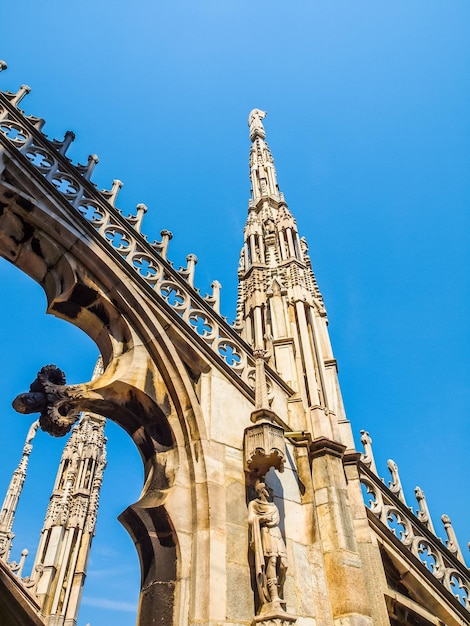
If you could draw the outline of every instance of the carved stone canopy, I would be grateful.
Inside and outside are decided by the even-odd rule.
[[[283,428],[273,423],[266,421],[262,421],[253,426],[249,427],[245,429],[244,442],[245,470],[257,477],[265,476],[271,467],[273,467],[282,473],[284,468],[285,458],[285,441]]]

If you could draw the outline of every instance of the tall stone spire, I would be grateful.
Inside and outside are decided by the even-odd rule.
[[[18,466],[14,472],[7,491],[0,513],[0,557],[3,561],[8,562],[14,536],[13,529],[14,518],[26,477],[28,462],[32,449],[32,443],[40,423],[36,420],[31,426],[28,432],[23,449],[22,456]]]
[[[330,604],[335,623],[347,625],[370,624],[366,595],[366,581],[359,548],[354,536],[354,519],[351,511],[361,511],[362,501],[356,463],[357,456],[350,426],[344,411],[337,374],[337,367],[330,343],[325,306],[313,273],[306,241],[300,238],[295,220],[278,186],[274,161],[266,141],[266,133],[262,122],[266,113],[255,108],[249,117],[251,147],[250,162],[251,194],[239,267],[239,294],[236,327],[256,352],[266,350],[270,365],[295,392],[287,400],[288,424],[295,431],[306,432],[310,439],[308,451],[315,507],[315,523],[323,556],[324,569]],[[254,454],[246,454],[248,468],[259,463]],[[364,513],[358,513],[361,523],[366,522]]]
[[[342,442],[349,447],[354,448],[349,426],[341,428],[346,421],[337,379],[336,362],[332,353],[327,326],[326,309],[312,269],[306,240],[299,237],[296,221],[289,209],[283,195],[279,190],[274,160],[266,141],[266,133],[262,121],[267,113],[255,108],[250,114],[248,122],[251,143],[250,158],[251,197],[249,203],[239,267],[239,293],[236,326],[246,341],[256,348],[266,349],[270,355],[270,363],[296,392],[295,401],[301,399],[305,410],[311,414],[313,436],[322,435]]]
[[[95,533],[100,491],[106,462],[106,438],[104,434],[105,418],[89,412],[83,414],[81,421],[75,426],[62,454],[53,490],[47,510],[33,569],[33,573],[38,579],[36,594],[41,607],[42,614],[48,616],[46,622],[48,626],[75,626],[84,582],[92,539]],[[92,377],[97,378],[102,372],[102,364],[100,358]]]

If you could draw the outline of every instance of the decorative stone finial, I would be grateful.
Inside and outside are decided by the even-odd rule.
[[[20,561],[17,563],[14,561],[8,564],[12,572],[19,578],[21,578],[25,563],[27,557],[29,553],[27,549],[23,549],[21,553]]]
[[[448,538],[445,542],[448,549],[451,552],[463,563],[465,563],[458,541],[449,516],[444,513],[441,518],[446,533]]]
[[[191,253],[186,257],[187,265],[186,270],[187,282],[192,286],[194,286],[195,267],[198,261],[198,260],[196,255]]]
[[[75,134],[73,131],[67,130],[62,141],[58,140],[54,140],[50,143],[57,149],[60,154],[65,155],[72,142],[75,140]]]
[[[31,89],[28,85],[21,85],[19,90],[18,91],[11,100],[11,104],[15,106],[17,106],[26,95],[30,93]]]
[[[86,165],[77,164],[76,168],[82,175],[86,180],[90,180],[95,167],[99,161],[98,155],[94,154],[89,155],[87,161]]]
[[[268,392],[265,365],[268,355],[267,351],[262,348],[256,348],[253,353],[255,360],[255,409],[251,415],[251,420],[256,425],[245,429],[244,447],[245,457],[245,468],[252,475],[258,477],[264,477],[271,467],[283,472],[285,457],[285,446],[284,429],[279,424],[280,420],[275,413],[269,407]]]
[[[169,241],[173,238],[173,234],[168,230],[163,229],[160,234],[162,238],[161,244],[161,248],[160,253],[162,258],[166,260],[167,256]]]
[[[104,195],[103,196],[111,206],[115,207],[116,202],[118,194],[123,185],[122,181],[118,179],[112,180],[112,186],[111,190],[102,190],[101,194]]]
[[[390,489],[398,498],[402,503],[406,505],[405,498],[399,474],[397,464],[391,459],[387,461],[387,466],[392,476],[392,481],[388,483]]]
[[[372,445],[372,440],[368,432],[364,430],[360,430],[361,438],[360,440],[364,448],[364,452],[361,457],[362,462],[375,474],[377,475],[377,471],[373,454]]]
[[[211,300],[213,304],[212,305],[214,311],[218,313],[220,313],[220,291],[222,287],[221,283],[219,281],[215,280],[211,283],[212,293]]]
[[[415,495],[418,503],[419,509],[417,512],[417,516],[420,521],[430,530],[435,534],[435,530],[434,529],[429,511],[424,493],[421,488],[417,486],[415,489]]]
[[[258,137],[264,139],[266,136],[265,130],[262,121],[268,113],[258,109],[253,109],[249,115],[248,122],[250,133],[250,140],[253,141]]]
[[[96,154],[92,154],[88,156],[87,169],[85,175],[86,180],[90,180],[94,169],[97,164],[98,164],[99,160],[98,156]]]
[[[141,231],[141,227],[144,215],[147,213],[148,209],[147,205],[143,204],[144,203],[140,203],[136,205],[136,210],[137,212],[135,218],[133,222],[133,226],[136,231],[140,233]]]

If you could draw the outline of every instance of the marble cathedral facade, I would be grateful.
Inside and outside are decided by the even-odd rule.
[[[138,626],[241,625],[291,626],[470,625],[470,576],[449,519],[443,516],[447,540],[437,539],[422,490],[416,489],[417,513],[406,504],[396,465],[390,462],[391,488],[377,475],[369,433],[361,432],[362,453],[356,446],[343,406],[323,299],[313,273],[306,243],[278,185],[274,160],[265,138],[264,112],[255,108],[249,115],[251,194],[239,267],[239,293],[235,325],[229,326],[219,313],[219,283],[213,283],[213,293],[203,298],[194,288],[196,258],[189,254],[186,267],[176,271],[166,259],[171,233],[162,230],[160,241],[151,243],[140,233],[145,206],[126,219],[116,207],[120,181],[101,193],[90,181],[96,157],[91,155],[86,165],[72,165],[65,155],[74,135],[68,132],[62,141],[49,141],[41,131],[43,119],[24,115],[18,105],[29,89],[23,85],[17,93],[0,94],[0,254],[35,279],[45,289],[49,312],[72,322],[93,338],[102,356],[103,368],[87,383],[70,386],[59,372],[43,368],[29,390],[13,402],[17,411],[38,414],[41,428],[59,437],[74,428],[63,454],[31,575],[25,576],[24,565],[10,562],[14,512],[25,476],[35,426],[29,435],[0,516],[0,613],[4,626],[75,626],[95,521],[105,458],[104,420],[113,419],[127,432],[141,452],[145,473],[142,496],[119,517],[137,545],[142,574]]]

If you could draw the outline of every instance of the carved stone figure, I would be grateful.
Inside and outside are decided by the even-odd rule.
[[[250,138],[253,141],[257,136],[264,139],[266,135],[264,127],[262,121],[266,116],[267,112],[257,109],[253,109],[249,115],[248,122],[249,126]]]
[[[272,235],[276,233],[276,225],[275,221],[272,216],[269,216],[263,223],[265,235]]]
[[[259,482],[256,486],[257,498],[248,504],[248,522],[250,530],[250,547],[254,551],[256,582],[261,605],[259,613],[283,610],[281,597],[287,569],[287,554],[285,545],[279,529],[279,511],[276,505],[268,500],[269,496],[265,483]]]

